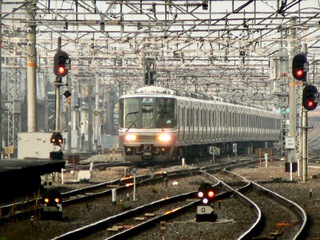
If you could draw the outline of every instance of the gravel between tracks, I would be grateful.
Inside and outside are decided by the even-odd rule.
[[[308,174],[308,181],[302,182],[301,178],[297,173],[293,173],[292,177],[293,183],[283,183],[276,181],[263,185],[266,187],[273,190],[297,203],[306,210],[308,215],[312,222],[311,228],[309,230],[309,235],[308,240],[313,240],[320,239],[320,179],[316,177],[320,170],[319,168],[309,167]],[[15,223],[14,220],[10,223],[0,227],[0,240],[5,240],[18,239],[22,240],[37,239],[49,239],[70,229],[75,228],[82,223],[77,222],[73,222],[71,216],[79,214],[92,214],[92,218],[95,219],[93,212],[89,212],[85,205],[73,213],[66,213],[70,215],[66,221],[57,222],[55,221],[41,221],[37,219],[31,224],[29,220]],[[196,213],[190,215],[190,221],[181,223],[179,219],[175,220],[169,224],[166,239],[212,239],[207,237],[215,223],[203,224],[193,222]],[[284,171],[284,161],[276,161],[269,164],[268,167],[258,165],[249,169],[237,169],[234,171],[254,181],[267,180],[290,180],[290,175]],[[111,168],[103,170],[94,170],[92,177],[92,181],[109,181],[120,177],[124,175],[124,169],[120,167],[116,168]],[[214,231],[226,231],[233,224],[226,220],[226,223],[215,224]],[[194,191],[198,187],[194,185],[187,184],[182,187],[187,191]],[[166,192],[163,183],[156,187],[158,192]],[[240,216],[229,216],[225,219],[239,221]],[[70,173],[65,176],[66,180],[75,178],[75,175]],[[141,195],[152,195],[149,188],[146,192],[140,192]],[[231,238],[221,233],[219,239],[229,239]],[[134,239],[150,239],[150,236],[142,236]],[[139,171],[139,174],[148,173],[147,169]],[[175,195],[175,188],[172,188],[172,195]],[[57,223],[60,229],[57,232]],[[77,187],[77,185],[72,185],[72,187]]]

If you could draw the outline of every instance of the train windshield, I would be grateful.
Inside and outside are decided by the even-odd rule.
[[[157,128],[172,128],[176,126],[176,100],[171,98],[157,98],[156,105],[156,123],[155,123]]]
[[[138,97],[136,98],[126,98],[120,100],[120,127],[129,128],[172,128],[176,126],[176,100],[171,98],[164,98],[142,97]]]

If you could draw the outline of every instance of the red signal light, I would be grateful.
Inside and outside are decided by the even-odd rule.
[[[213,190],[209,190],[211,191],[208,191],[208,197],[211,198],[215,197],[215,192]]]
[[[296,72],[296,76],[298,77],[302,77],[304,73],[304,71],[300,69],[299,68]]]
[[[312,107],[314,104],[314,102],[312,101],[308,101],[307,105],[310,107]]]
[[[58,72],[60,75],[64,75],[66,72],[66,70],[64,66],[59,66],[58,71]]]

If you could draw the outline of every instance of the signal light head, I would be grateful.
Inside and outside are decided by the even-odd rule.
[[[305,109],[308,110],[313,110],[317,107],[319,100],[319,94],[316,87],[312,85],[307,85],[303,90],[303,99],[302,103]]]
[[[299,54],[295,56],[294,57],[292,61],[292,74],[295,79],[301,81],[305,82],[307,77],[307,72],[308,64],[307,59],[304,54]]]
[[[63,77],[67,75],[68,74],[68,70],[70,67],[71,60],[69,58],[68,54],[65,52],[61,50],[58,50],[54,57],[54,72],[57,77]]]
[[[54,144],[55,145],[61,145],[63,142],[63,138],[60,132],[53,132],[52,136],[51,137],[50,142]]]
[[[201,198],[202,205],[203,204],[208,204],[213,200],[216,195],[216,193],[214,189],[212,188],[211,184],[207,183],[202,183],[199,188],[198,190],[198,194],[197,194],[199,198]]]

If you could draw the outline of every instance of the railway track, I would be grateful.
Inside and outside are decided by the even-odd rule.
[[[274,238],[276,239],[280,237],[283,239],[302,239],[306,237],[306,229],[308,224],[308,220],[306,212],[300,206],[288,199],[268,189],[257,183],[248,180],[250,187],[243,188],[239,190],[235,189],[235,194],[245,202],[247,202],[256,213],[256,221],[237,239],[263,239]],[[228,171],[228,174],[232,174],[243,181],[248,181],[241,176]],[[227,186],[231,186],[227,184]]]
[[[112,189],[115,189],[117,191],[121,191],[125,190],[129,187],[132,187],[133,178],[129,179],[129,186],[126,186],[123,178],[119,178],[111,181],[99,183],[65,192],[62,192],[63,204],[65,206],[71,205],[79,202],[83,202],[103,196],[107,196],[112,194]],[[3,205],[0,208],[0,223],[4,223],[9,221],[13,219],[15,221],[23,219],[28,219],[32,216],[39,216],[42,208],[42,199],[39,192],[34,198],[25,199],[25,201],[15,202]],[[162,173],[152,173],[154,174],[142,175],[136,176],[136,181],[137,185],[142,183],[146,184],[147,182],[152,183],[159,181],[163,181]],[[170,172],[170,179],[197,172],[201,168],[192,168],[194,169],[179,170]],[[220,169],[225,166],[232,164],[234,162],[229,162],[225,163],[216,163],[211,167]],[[119,164],[110,163],[112,164],[103,164],[104,167],[110,167],[119,166]],[[89,164],[85,164],[85,165],[79,168],[85,168],[89,167]],[[121,197],[124,199],[126,197]]]
[[[98,237],[94,235],[97,230],[99,231],[98,235],[110,239],[124,239],[129,235],[135,234],[140,231],[163,221],[167,221],[177,215],[183,214],[196,206],[199,201],[196,197],[197,190],[192,192],[185,193],[169,198],[158,200],[152,202],[117,215],[112,216],[99,221],[69,232],[55,238],[56,239],[70,239],[79,238],[88,235],[90,235],[89,239],[96,238]],[[202,171],[201,175],[204,175],[204,180],[208,179],[212,182],[216,182],[217,187],[219,184],[211,174]],[[219,190],[220,192],[217,198],[222,198],[233,192],[233,190],[225,192]],[[221,170],[221,166],[217,167],[211,167],[207,168],[211,171],[216,172]],[[117,231],[121,229],[127,229],[116,234],[111,234],[115,231]],[[141,219],[139,220],[147,220],[137,225],[137,220]]]
[[[247,207],[248,211],[253,211],[255,217],[245,223],[239,222],[238,227],[234,227],[234,233],[229,233],[230,237],[235,235],[239,239],[250,239],[254,236],[257,240],[262,237],[281,236],[287,237],[290,239],[298,239],[302,236],[306,223],[307,218],[305,213],[299,206],[275,193],[264,188],[257,184],[237,176],[238,180],[231,180],[230,173],[227,174],[227,179],[223,181],[204,171],[203,174],[206,174],[208,179],[212,182],[216,182],[215,186],[219,191],[216,197],[217,202],[231,197],[238,200]],[[89,234],[90,238],[97,238],[92,234],[97,234],[104,239],[125,239],[131,236],[138,234],[147,229],[151,229],[180,215],[195,213],[195,208],[200,200],[195,199],[196,191],[194,191],[163,200],[158,200],[118,215],[113,216],[54,238],[55,239],[69,239],[78,238]],[[266,214],[273,211],[276,208],[280,209],[280,213],[286,211],[278,218],[274,218],[273,214]],[[270,222],[282,223],[282,230],[274,229]],[[283,228],[287,222],[294,227],[287,227],[285,232]],[[158,212],[162,212],[162,214],[154,214],[156,208]],[[137,223],[139,219],[144,222]],[[100,230],[96,233],[97,229],[104,229]],[[214,168],[210,171],[216,171]]]
[[[253,207],[248,203],[243,204],[251,193],[256,191],[258,196],[271,195],[264,190],[252,190],[255,186],[251,182],[243,179],[236,179],[227,172],[221,175],[221,169],[229,166],[238,167],[244,165],[240,162],[232,162],[221,166],[221,162],[216,165],[200,169],[198,168],[185,170],[185,172],[169,173],[170,177],[170,183],[188,181],[189,185],[194,184],[193,189],[197,189],[200,180],[215,183],[217,188],[216,207],[219,218],[231,223],[220,224],[220,219],[215,223],[198,223],[194,220],[196,211],[196,207],[199,201],[195,196],[196,191],[187,192],[181,189],[179,195],[171,195],[172,186],[162,192],[164,184],[162,175],[146,176],[142,176],[141,180],[136,180],[141,184],[136,187],[145,191],[153,192],[159,185],[158,193],[153,193],[146,199],[142,199],[142,196],[138,196],[137,202],[124,202],[125,207],[119,211],[119,201],[116,205],[102,204],[106,211],[103,217],[98,217],[94,211],[103,211],[94,205],[97,199],[103,199],[102,202],[110,202],[111,196],[111,190],[108,186],[113,186],[113,190],[117,184],[118,186],[117,195],[120,199],[124,199],[128,192],[132,193],[132,188],[128,188],[120,185],[119,180],[100,184],[102,189],[92,189],[91,186],[86,188],[75,190],[65,194],[65,198],[64,209],[69,218],[62,221],[70,222],[69,231],[65,231],[57,230],[58,233],[54,239],[74,239],[78,234],[85,239],[92,239],[92,234],[104,235],[103,238],[94,237],[94,239],[123,239],[126,234],[138,234],[136,239],[150,239],[150,233],[161,235],[159,228],[164,222],[166,225],[166,233],[172,237],[176,234],[192,229],[191,224],[196,225],[198,229],[203,229],[198,234],[205,233],[208,229],[210,233],[220,233],[222,228],[227,228],[230,235],[229,239],[236,239],[232,236],[236,236],[240,239],[245,239],[249,236],[261,237],[272,230],[267,229],[259,235],[254,235],[263,225],[263,218],[258,216],[265,216],[264,212],[268,211],[259,206],[260,204],[256,202],[257,207]],[[90,213],[97,221],[87,220],[76,220],[78,217],[68,215],[69,209],[79,208],[79,215]],[[271,222],[284,223],[291,223],[298,233],[297,227],[300,220],[292,220],[291,222],[284,220],[272,220],[268,219],[267,223]],[[290,208],[295,208],[295,214],[287,213],[292,219],[296,216],[304,216],[297,207],[291,207],[295,205],[290,202]],[[80,228],[71,227],[73,222],[79,226],[80,221],[83,222]],[[57,222],[57,229],[64,223]],[[100,227],[105,230],[109,228],[109,231],[101,232]],[[211,174],[220,176],[216,179]],[[268,204],[274,209],[276,205]],[[89,206],[90,210],[84,207],[85,205]],[[122,222],[123,218],[130,219]],[[236,219],[240,215],[243,219]],[[160,198],[167,196],[169,198],[162,199]],[[230,228],[235,231],[230,233]],[[238,196],[243,193],[244,197]],[[181,184],[180,188],[185,188]],[[277,196],[272,196],[273,200]],[[178,230],[181,226],[183,230]],[[253,212],[252,209],[258,209]],[[191,230],[190,237],[193,234]],[[218,207],[221,203],[222,207]],[[285,226],[281,228],[289,228]],[[85,238],[86,235],[90,237]]]
[[[63,205],[68,206],[77,203],[85,202],[99,197],[107,196],[111,196],[112,192],[112,188],[118,192],[127,190],[129,188],[133,187],[133,178],[127,179],[121,178],[110,181],[94,184],[84,187],[61,193],[63,200]],[[29,199],[24,200],[26,201],[15,202],[8,204],[2,205],[0,208],[0,223],[9,222],[13,220],[16,221],[26,219],[28,219],[32,216],[38,216],[41,214],[42,204],[42,199],[39,192],[36,197]],[[152,173],[154,174],[140,175],[135,177],[136,183],[138,187],[141,184],[151,184],[156,182],[163,181],[162,173]],[[183,170],[173,171],[169,173],[171,180],[187,175],[198,172],[199,168],[194,168]],[[126,197],[120,195],[118,198],[126,199]]]

